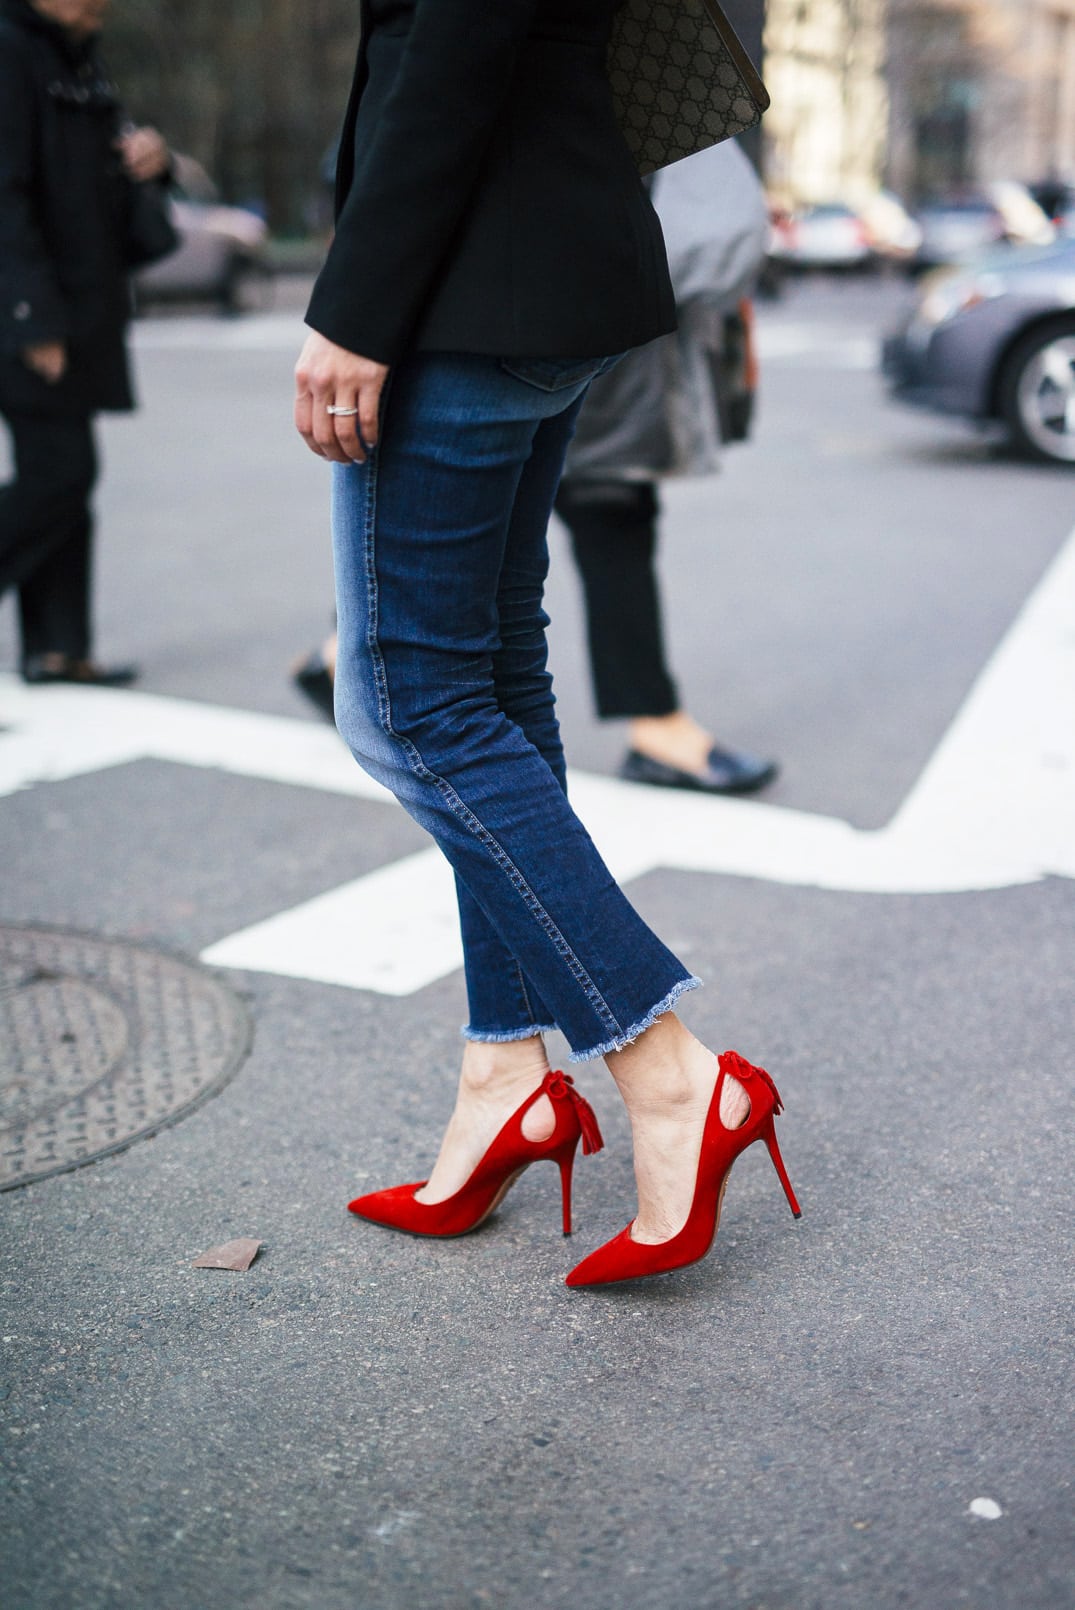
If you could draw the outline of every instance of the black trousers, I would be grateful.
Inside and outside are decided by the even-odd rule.
[[[679,709],[678,691],[666,663],[655,561],[659,505],[654,484],[588,480],[565,477],[554,506],[570,535],[572,551],[583,585],[592,680],[598,713],[602,718],[668,715]]]
[[[91,418],[53,419],[11,414],[5,418],[14,444],[15,478],[0,490],[0,596],[11,586],[17,587],[23,659],[55,652],[78,660],[91,657],[91,594],[93,523],[90,500],[97,476],[97,457]]]

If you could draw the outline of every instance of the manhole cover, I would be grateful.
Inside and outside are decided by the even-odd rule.
[[[27,1184],[115,1152],[181,1118],[232,1076],[249,1052],[251,1032],[249,1015],[235,994],[203,969],[152,949],[61,930],[0,926],[0,1191]]]

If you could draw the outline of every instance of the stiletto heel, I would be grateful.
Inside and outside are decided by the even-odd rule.
[[[775,1132],[775,1127],[771,1114],[767,1125],[762,1134],[771,1160],[779,1178],[794,1217],[801,1218],[801,1210],[787,1174],[779,1148]]]
[[[591,1286],[635,1279],[684,1267],[705,1257],[715,1239],[729,1173],[736,1158],[757,1140],[764,1140],[795,1216],[800,1217],[800,1209],[791,1187],[776,1140],[774,1119],[783,1109],[775,1084],[764,1069],[752,1065],[730,1050],[718,1058],[718,1076],[705,1121],[693,1199],[685,1226],[673,1237],[656,1245],[634,1241],[631,1225],[580,1263],[565,1279],[568,1286]],[[726,1128],[719,1115],[724,1082],[729,1076],[739,1082],[750,1100],[750,1111],[744,1123],[732,1131]]]
[[[558,1159],[561,1183],[563,1226],[563,1233],[565,1237],[572,1233],[571,1199],[572,1178],[576,1147],[572,1145],[571,1149]]]
[[[493,1212],[512,1185],[533,1161],[554,1160],[560,1167],[564,1233],[571,1233],[571,1183],[575,1155],[580,1142],[585,1156],[601,1150],[604,1144],[593,1108],[575,1089],[572,1078],[560,1072],[549,1072],[538,1089],[508,1119],[464,1185],[451,1197],[432,1205],[417,1201],[415,1193],[427,1182],[421,1181],[367,1194],[349,1202],[349,1211],[374,1223],[418,1235],[445,1237],[462,1235],[476,1228]],[[555,1122],[552,1134],[543,1141],[531,1141],[521,1131],[524,1115],[544,1095],[551,1099]]]

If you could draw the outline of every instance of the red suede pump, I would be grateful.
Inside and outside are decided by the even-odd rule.
[[[718,1078],[706,1117],[692,1206],[686,1224],[674,1237],[654,1245],[634,1241],[629,1224],[620,1234],[588,1256],[565,1278],[568,1286],[592,1286],[632,1280],[681,1268],[706,1257],[716,1236],[724,1194],[732,1164],[754,1141],[764,1140],[795,1218],[802,1214],[787,1175],[776,1140],[774,1119],[783,1109],[775,1084],[764,1069],[752,1065],[734,1051],[727,1051],[718,1058]],[[750,1111],[744,1123],[732,1131],[724,1127],[719,1114],[724,1081],[729,1076],[739,1081],[750,1099]]]
[[[506,1122],[464,1185],[452,1197],[434,1204],[421,1203],[414,1197],[425,1181],[397,1186],[358,1197],[349,1204],[349,1211],[372,1222],[417,1235],[444,1237],[460,1236],[476,1228],[489,1216],[524,1170],[535,1161],[552,1160],[560,1169],[564,1235],[571,1234],[571,1185],[575,1155],[581,1139],[584,1156],[602,1150],[603,1142],[597,1120],[589,1103],[575,1090],[572,1078],[558,1071],[548,1073],[540,1085]],[[530,1141],[522,1132],[523,1116],[543,1096],[551,1098],[556,1123],[551,1135],[543,1141]]]

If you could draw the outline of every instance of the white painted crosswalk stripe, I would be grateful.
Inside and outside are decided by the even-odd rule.
[[[409,995],[462,966],[453,874],[438,849],[433,848],[399,860],[227,938],[202,953],[208,964],[275,973],[392,995]]]
[[[617,877],[625,882],[659,868],[743,876],[852,892],[940,893],[1007,887],[1053,876],[1075,877],[1075,533],[1029,599],[981,676],[910,796],[885,829],[863,832],[837,819],[755,802],[725,800],[642,787],[573,772],[571,798]],[[300,721],[137,693],[65,688],[27,689],[13,677],[2,677],[0,689],[0,794],[46,780],[57,781],[141,758],[164,760],[384,802],[391,796],[360,772],[332,730]],[[213,963],[397,994],[407,994],[460,966],[452,878],[437,851],[414,855],[220,940],[205,953]]]

